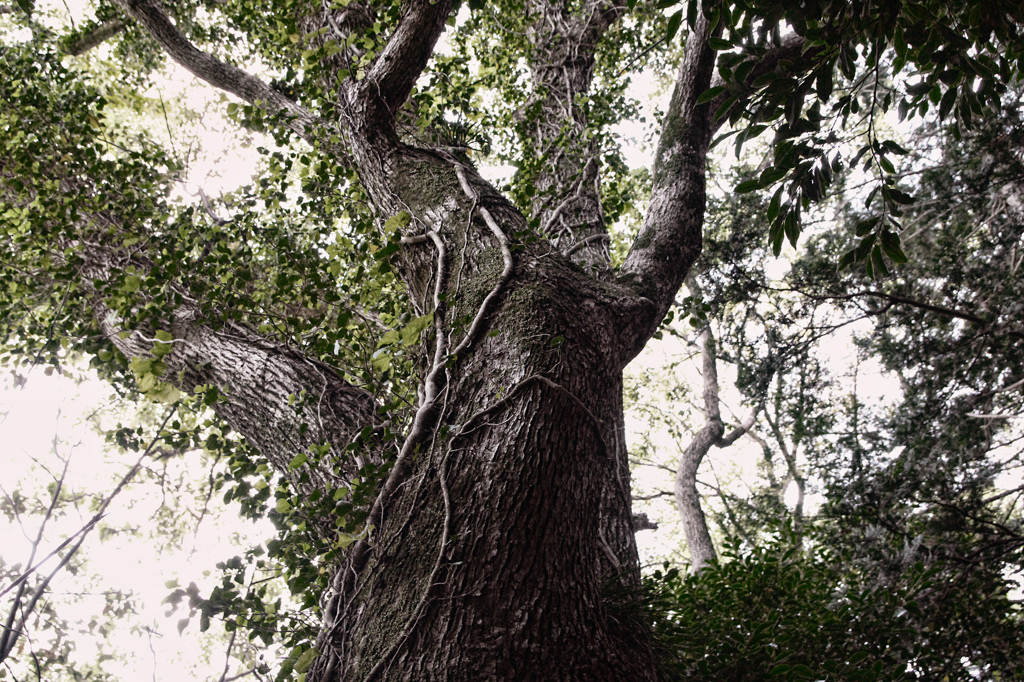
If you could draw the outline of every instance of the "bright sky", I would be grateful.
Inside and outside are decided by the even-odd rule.
[[[213,500],[213,513],[198,525],[193,518],[169,519],[162,507],[165,501],[174,509],[202,509],[202,499],[193,499],[192,486],[205,480],[207,468],[200,453],[193,452],[168,460],[165,467],[151,462],[109,507],[106,516],[84,545],[78,557],[86,560],[85,571],[58,571],[46,599],[63,619],[85,623],[105,610],[107,592],[118,591],[130,596],[138,614],[120,623],[109,643],[100,632],[73,634],[79,666],[94,662],[99,645],[118,656],[103,665],[117,680],[151,679],[170,682],[204,679],[223,668],[223,651],[214,653],[214,668],[203,671],[204,658],[193,654],[222,642],[199,634],[196,620],[179,636],[176,627],[182,612],[168,618],[163,600],[171,590],[167,584],[197,582],[206,595],[214,585],[214,565],[274,535],[269,521],[258,526],[238,520],[233,511],[218,514],[217,496]],[[91,420],[96,417],[105,429],[132,415],[122,414],[107,384],[87,374],[80,381],[34,368],[22,388],[15,388],[9,373],[0,386],[0,459],[4,464],[1,486],[4,497],[17,491],[48,503],[48,487],[60,474],[64,461],[69,461],[64,495],[82,496],[76,510],[50,522],[37,555],[37,561],[85,525],[95,512],[95,499],[110,492],[139,456],[112,450],[96,432]],[[5,565],[27,562],[41,516],[29,513],[23,524],[0,524],[0,558]],[[180,526],[180,546],[162,546],[152,535],[156,524]],[[44,649],[52,632],[32,631],[36,647]],[[52,559],[40,568],[45,575],[55,564]],[[164,486],[154,478],[162,475]]]

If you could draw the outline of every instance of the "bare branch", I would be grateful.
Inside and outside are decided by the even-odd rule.
[[[712,446],[721,439],[724,429],[720,416],[715,341],[709,327],[701,333],[698,341],[702,346],[705,423],[681,455],[675,483],[675,495],[678,509],[687,539],[693,573],[699,572],[706,564],[715,559],[716,555],[696,487],[696,475],[701,462]]]
[[[14,647],[19,637],[25,630],[25,626],[55,575],[65,567],[76,554],[91,531],[105,515],[110,504],[142,468],[142,462],[150,456],[160,439],[160,435],[170,419],[177,411],[176,406],[168,409],[163,420],[149,444],[137,461],[116,486],[103,500],[99,508],[89,521],[73,535],[48,554],[45,558],[31,566],[10,586],[0,593],[0,597],[15,587],[19,587],[19,594],[12,607],[12,616],[18,606],[27,580],[44,562],[56,555],[65,547],[74,542],[69,550],[36,588],[27,604],[21,605],[22,616],[16,625],[5,628],[3,640],[4,645],[0,650],[0,661],[6,659]],[[59,495],[60,484],[55,491],[47,517],[51,514]],[[32,549],[34,555],[36,546]],[[42,527],[39,534],[41,539]]]

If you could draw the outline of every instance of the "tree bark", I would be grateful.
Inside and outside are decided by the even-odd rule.
[[[654,679],[653,656],[636,592],[639,577],[622,424],[621,372],[646,330],[634,321],[651,315],[651,305],[627,286],[599,282],[549,243],[512,243],[528,226],[525,218],[469,166],[443,150],[414,149],[398,141],[393,116],[409,92],[449,11],[447,3],[414,3],[363,81],[346,81],[342,97],[346,139],[361,180],[382,219],[406,211],[411,217],[397,264],[418,310],[435,310],[434,359],[428,364],[421,401],[408,438],[370,513],[370,531],[338,568],[309,680],[416,679]],[[183,40],[150,4],[136,1],[127,8],[177,58],[199,76],[290,116],[292,129],[310,138],[317,134],[307,114],[269,96],[257,80],[216,63]],[[243,407],[226,417],[260,446],[290,452],[295,445],[248,417]],[[204,358],[217,352],[201,346],[196,332],[181,330],[174,335],[188,340],[167,357],[176,366],[228,367]],[[242,370],[227,376],[197,376],[195,380],[228,383],[238,397],[261,394],[260,374]],[[287,379],[298,373],[290,358],[274,356],[275,376]],[[364,420],[340,413],[331,418],[358,426]],[[460,330],[453,321],[464,317],[479,320]],[[266,359],[263,353],[240,367],[259,367]],[[127,354],[147,353],[148,348],[121,346]]]
[[[606,272],[609,265],[608,239],[600,197],[600,148],[590,132],[586,113],[580,105],[580,98],[589,92],[596,60],[595,48],[607,29],[626,8],[621,0],[591,0],[574,9],[541,0],[530,5],[531,25],[527,35],[531,46],[530,61],[533,89],[537,113],[531,120],[529,140],[524,149],[537,169],[532,177],[536,192],[531,205],[531,218],[537,222],[540,232],[582,266],[596,272]]]

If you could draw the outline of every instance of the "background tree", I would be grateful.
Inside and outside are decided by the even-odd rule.
[[[830,210],[839,220],[823,219],[787,273],[776,281],[764,275],[767,246],[749,239],[749,199],[727,199],[732,208],[710,221],[696,275],[704,299],[686,302],[698,328],[713,322],[723,338],[717,353],[737,363],[736,388],[748,403],[764,405],[749,433],[768,432],[757,445],[789,462],[793,445],[806,447],[799,467],[816,493],[811,515],[805,516],[800,495],[788,506],[778,504],[779,479],[766,467],[760,490],[714,489],[727,513],[716,513],[729,563],[687,581],[671,575],[665,580],[674,612],[661,623],[684,672],[733,679],[760,679],[767,675],[887,679],[1001,679],[1019,669],[1021,548],[1019,343],[1017,322],[1005,312],[1018,306],[1021,167],[1014,142],[1020,134],[1021,103],[1010,93],[999,113],[970,132],[958,132],[933,120],[909,134],[906,144],[918,153],[901,170],[898,188],[920,198],[906,213],[905,247],[911,261],[880,283],[860,271],[836,272],[834,264],[863,226],[864,193],[849,187]],[[787,617],[821,610],[792,632]],[[864,390],[868,372],[886,384],[881,392]],[[847,334],[856,344],[849,359],[836,351]],[[844,670],[840,663],[855,658],[864,662],[861,671]],[[843,633],[856,633],[842,657]],[[686,529],[694,566],[702,552],[695,550]],[[781,617],[766,634],[759,627]],[[864,648],[886,642],[887,651]]]

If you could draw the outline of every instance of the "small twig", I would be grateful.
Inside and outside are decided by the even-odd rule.
[[[226,682],[228,673],[230,668],[231,654],[237,633],[237,628],[231,632],[225,656],[225,663],[223,672],[220,678],[219,682]]]

